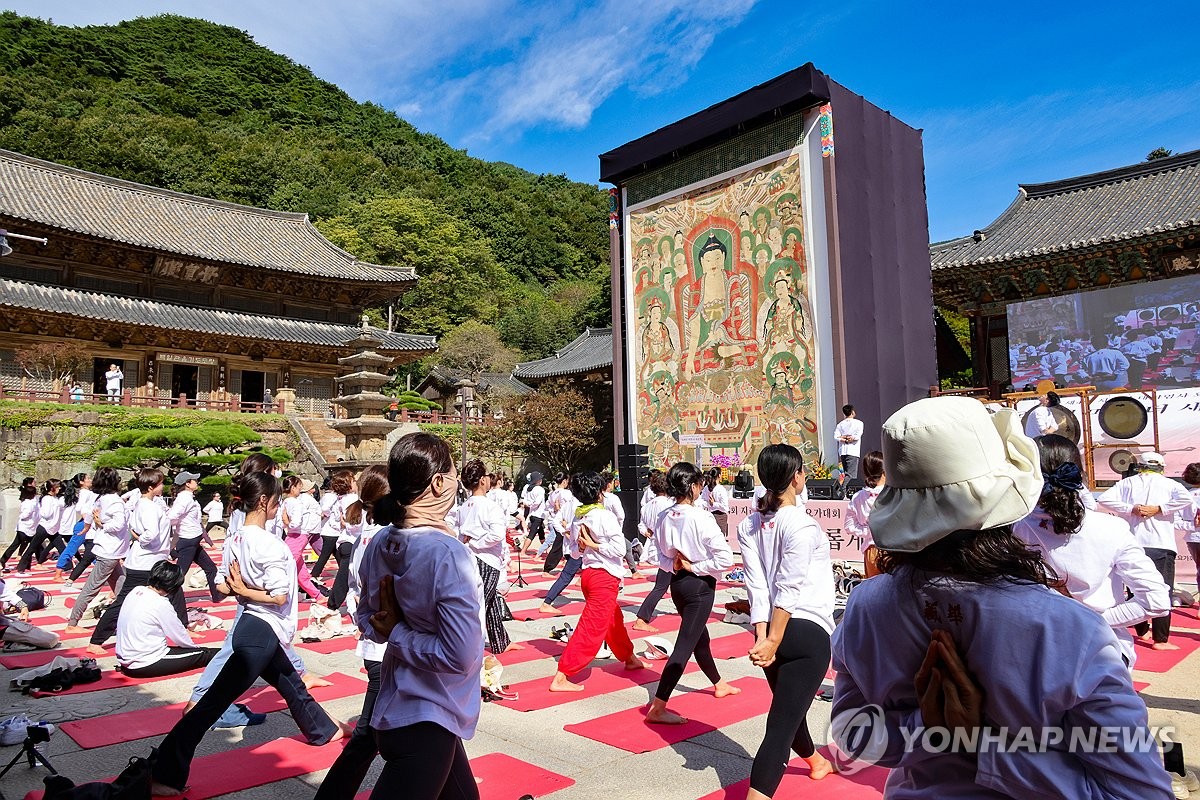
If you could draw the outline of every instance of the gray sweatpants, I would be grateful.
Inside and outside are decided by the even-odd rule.
[[[77,597],[68,620],[68,625],[77,626],[92,599],[97,595],[103,585],[107,582],[114,592],[119,591],[119,584],[124,575],[123,560],[116,559],[96,558],[83,588]]]

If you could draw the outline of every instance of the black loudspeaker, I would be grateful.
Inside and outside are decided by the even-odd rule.
[[[744,499],[753,498],[755,491],[755,487],[753,477],[749,470],[742,469],[735,478],[734,484],[733,497],[739,499]]]
[[[852,497],[865,487],[865,483],[860,479],[850,479],[845,483],[843,497],[848,499]]]
[[[634,492],[638,496],[648,485],[649,466],[648,447],[640,444],[627,444],[617,446],[617,467],[621,480],[622,491]]]
[[[810,479],[806,483],[808,498],[812,500],[835,500],[838,492],[838,482],[833,479]]]
[[[639,535],[640,507],[640,498],[641,490],[635,491],[623,488],[617,494],[625,514],[623,529],[624,538],[629,541],[636,541]]]
[[[648,447],[640,444],[626,444],[617,446],[617,458],[618,466],[635,467],[648,467],[649,461]]]

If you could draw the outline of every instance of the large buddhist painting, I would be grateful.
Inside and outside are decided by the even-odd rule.
[[[639,441],[649,447],[651,462],[660,468],[681,459],[692,460],[699,445],[706,461],[719,453],[740,455],[743,463],[751,462],[766,444],[785,442],[799,447],[808,459],[818,455],[814,329],[803,230],[800,156],[795,153],[713,185],[630,211],[628,230],[631,236],[633,296],[637,315],[631,347],[636,385]]]

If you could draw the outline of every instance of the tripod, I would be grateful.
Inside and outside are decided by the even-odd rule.
[[[523,578],[522,571],[522,555],[525,548],[525,539],[522,537],[518,539],[517,556],[517,561],[518,573],[516,579],[511,583],[520,588],[527,586],[528,582]]]
[[[53,776],[58,774],[56,770],[41,752],[36,749],[37,744],[49,741],[49,731],[44,726],[29,726],[26,730],[26,737],[21,748],[0,774],[1,779],[24,757],[28,760],[29,767],[34,768],[38,763],[47,768]]]

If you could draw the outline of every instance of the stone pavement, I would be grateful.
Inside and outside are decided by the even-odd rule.
[[[471,759],[499,752],[570,779],[574,784],[547,795],[554,800],[600,800],[650,798],[700,799],[746,779],[764,728],[766,707],[764,697],[700,698],[694,702],[746,704],[729,715],[742,720],[640,755],[567,731],[564,727],[644,705],[653,694],[655,682],[595,696],[579,697],[545,709],[522,712],[499,703],[485,704],[477,735],[466,746]],[[70,720],[102,716],[186,700],[196,677],[188,676],[81,694],[35,699],[7,692],[0,697],[0,718],[21,711],[57,724]],[[1200,706],[1194,680],[1200,659],[1194,653],[1167,674],[1136,673],[1137,680],[1151,683],[1143,693],[1151,710],[1151,723],[1178,725],[1192,768],[1200,761]],[[161,736],[84,751],[60,730],[43,749],[58,770],[79,783],[117,773],[131,756],[145,755]],[[225,754],[216,764],[239,762],[238,750],[298,733],[286,711],[271,713],[265,725],[209,733],[196,755]],[[532,591],[513,588],[511,604],[516,617],[535,616],[533,621],[507,623],[515,641],[546,640],[551,626],[576,617],[542,618],[535,614],[547,582],[539,577]],[[880,775],[864,773],[849,779],[839,776],[817,784],[806,780],[787,783],[777,797],[880,797],[880,792],[870,786]],[[230,794],[248,800],[311,798],[325,771],[323,769]],[[365,680],[349,640],[344,651],[323,654],[299,648],[309,669],[318,675],[340,672]],[[44,769],[31,770],[22,763],[6,776],[0,789],[9,800],[41,787]],[[548,655],[506,667],[504,681],[510,684],[552,677],[555,661]],[[488,780],[481,788],[484,800],[515,800],[529,790],[521,781]],[[724,678],[761,680],[761,673],[743,657],[717,661]],[[816,741],[826,742],[830,703],[816,700],[808,716]],[[360,694],[323,704],[336,718],[353,719],[361,708]],[[626,588],[626,617],[629,622],[649,583],[632,581]],[[704,690],[708,683],[697,670],[685,674],[679,692]],[[740,633],[749,642],[741,627],[715,621],[708,626],[714,639]],[[717,606],[743,593],[740,589],[726,586],[718,590]],[[66,616],[59,595],[42,615]],[[377,760],[362,787],[371,788],[382,762]],[[17,753],[17,747],[0,748],[1,764]],[[564,593],[564,599],[579,600],[578,584]],[[0,670],[5,685],[19,670]],[[627,728],[633,734],[641,723],[634,717]],[[669,598],[659,605],[662,611],[673,610]],[[113,658],[101,659],[101,667],[111,667]],[[663,615],[664,628],[669,627],[670,615]],[[673,631],[659,635],[673,640]]]

